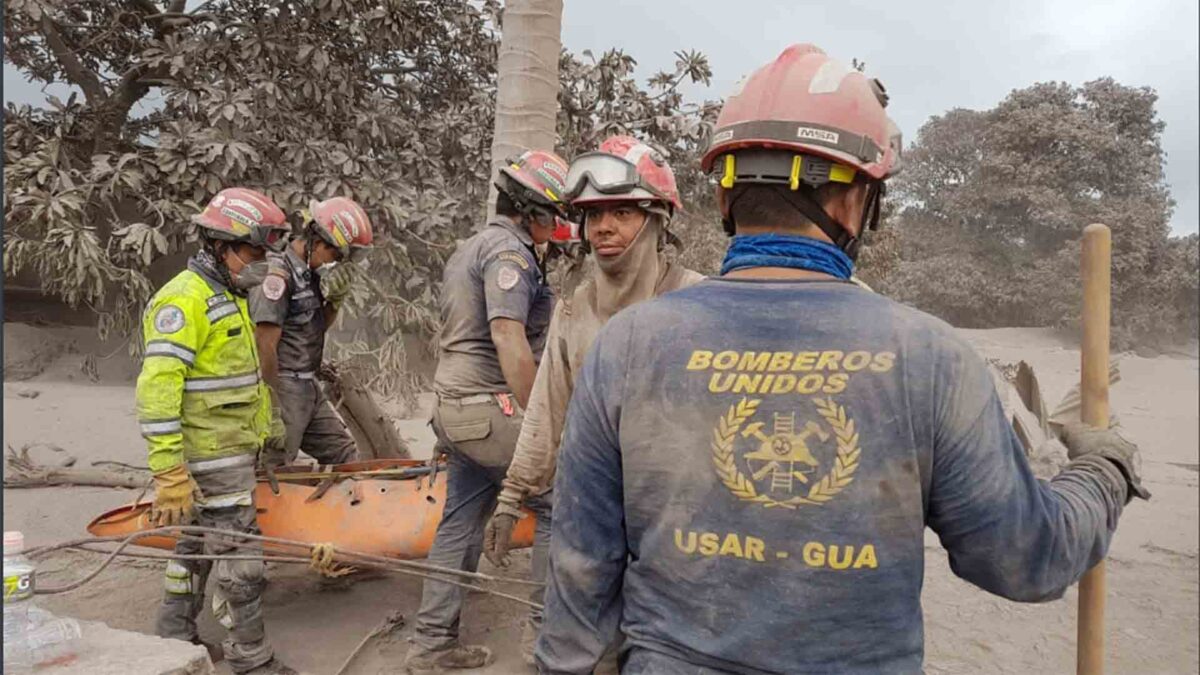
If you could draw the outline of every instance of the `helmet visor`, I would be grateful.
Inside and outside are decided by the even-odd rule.
[[[360,263],[366,259],[370,248],[363,246],[351,246],[349,250],[348,261],[354,263]]]
[[[281,252],[285,247],[287,242],[289,231],[285,229],[272,227],[258,227],[253,229],[250,238],[250,243],[256,246],[260,246],[274,252]]]
[[[642,186],[640,178],[634,165],[622,158],[607,153],[593,152],[581,155],[572,162],[567,173],[565,200],[570,201],[578,197],[589,184],[595,190],[604,194],[621,194]]]

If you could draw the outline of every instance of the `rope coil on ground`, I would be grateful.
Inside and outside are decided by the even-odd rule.
[[[330,541],[313,545],[311,555],[311,567],[323,576],[330,578],[342,577],[356,571],[355,567],[344,567],[337,565],[334,558],[335,554],[335,547]]]

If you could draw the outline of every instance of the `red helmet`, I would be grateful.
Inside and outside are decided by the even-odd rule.
[[[661,153],[650,146],[631,137],[618,135],[606,139],[596,151],[580,155],[572,163],[567,173],[566,186],[566,197],[573,206],[615,201],[646,200],[663,202],[670,212],[682,206],[673,172]]]
[[[856,70],[830,58],[818,47],[808,44],[797,44],[787,48],[773,61],[744,79],[735,93],[727,99],[720,114],[709,146],[701,161],[702,170],[710,171],[717,156],[726,156],[722,185],[728,187],[742,175],[731,152],[746,149],[761,149],[813,155],[880,181],[899,171],[901,146],[899,130],[884,112],[887,96],[878,80],[870,80]],[[824,179],[848,183],[846,170],[826,167]],[[806,182],[821,182],[821,176],[804,175]]]
[[[372,246],[373,236],[372,227],[365,211],[353,200],[343,197],[336,197],[323,201],[313,201],[309,203],[310,228],[328,244],[338,250],[344,260],[358,262],[365,258],[368,249]]]
[[[746,77],[722,108],[710,144],[701,161],[701,168],[708,173],[719,159],[720,185],[728,190],[738,183],[768,184],[854,260],[861,245],[860,232],[878,227],[884,180],[899,171],[902,142],[899,130],[884,111],[888,98],[882,84],[831,58],[814,45],[799,44],[788,47],[773,61]],[[811,189],[828,182],[852,183],[860,172],[868,178],[867,204],[858,236],[829,217]],[[736,232],[732,214],[736,195],[725,205],[724,224],[727,234]]]
[[[567,172],[567,163],[555,153],[529,149],[500,169],[501,178],[495,186],[505,193],[520,207],[528,205],[538,206],[552,210],[561,216],[567,215],[563,202],[564,184]]]
[[[580,241],[581,237],[579,224],[561,217],[556,217],[555,222],[555,228],[551,236],[551,241],[558,244],[568,244]]]
[[[193,222],[199,226],[203,235],[210,238],[253,245],[275,251],[282,250],[291,231],[283,211],[265,194],[246,188],[235,187],[221,190],[209,202],[201,213],[192,217]]]

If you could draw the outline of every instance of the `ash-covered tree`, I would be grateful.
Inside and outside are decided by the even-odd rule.
[[[289,2],[214,0],[189,9],[183,0],[114,3],[101,0],[16,0],[9,2],[5,30],[6,58],[34,82],[69,82],[79,93],[45,108],[9,107],[5,125],[5,273],[36,269],[45,291],[74,304],[85,303],[99,312],[101,332],[131,333],[152,286],[148,275],[155,261],[188,246],[188,217],[222,186],[243,185],[264,189],[289,213],[305,207],[309,200],[345,194],[365,205],[382,235],[356,303],[369,328],[347,348],[374,354],[389,375],[404,372],[403,328],[434,328],[432,305],[442,259],[472,223],[486,192],[489,128],[494,92],[494,2],[376,2],[356,0]],[[140,100],[150,112],[134,114]]]
[[[361,289],[348,304],[364,325],[354,340],[339,346],[339,356],[357,357],[373,386],[388,393],[405,384],[404,333],[428,336],[437,332],[436,298],[443,263],[456,243],[479,225],[488,190],[496,84],[499,3],[494,0],[315,0],[311,1],[213,0],[197,4],[176,0],[10,0],[6,3],[5,58],[32,82],[71,84],[74,94],[41,107],[9,106],[5,117],[5,271],[9,277],[33,271],[46,294],[96,310],[102,334],[131,335],[154,283],[180,264],[180,253],[190,250],[188,218],[220,187],[239,184],[263,189],[294,214],[311,200],[346,195],[364,204],[381,235]],[[668,149],[694,147],[702,133],[673,120],[699,117],[675,92],[679,73],[661,75],[645,90],[634,82],[631,59],[616,53],[588,65],[566,54],[561,99],[574,107],[559,114],[560,151],[569,154],[583,145],[578,139],[612,123],[657,140]],[[692,75],[707,78],[703,56],[691,55]]]
[[[1078,240],[1084,225],[1103,222],[1114,230],[1114,325],[1122,345],[1157,323],[1159,335],[1169,339],[1195,332],[1196,281],[1186,283],[1178,266],[1187,264],[1186,243],[1170,239],[1169,221],[1173,206],[1164,178],[1161,136],[1164,124],[1155,113],[1156,94],[1151,88],[1122,86],[1108,77],[1078,86],[1046,82],[1013,92],[994,109],[983,111],[955,109],[924,124],[906,155],[906,168],[895,184],[903,208],[899,223],[902,262],[886,282],[890,293],[965,327],[1072,324],[1078,317]]]

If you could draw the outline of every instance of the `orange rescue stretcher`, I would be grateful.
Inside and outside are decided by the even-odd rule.
[[[274,493],[266,475],[259,475],[255,495],[259,526],[263,535],[312,543],[332,543],[336,548],[402,559],[419,559],[427,556],[443,512],[446,490],[446,473],[440,464],[425,461],[398,459],[385,459],[350,463],[317,469],[305,466],[284,467],[276,471],[279,494]],[[154,528],[149,521],[150,502],[142,501],[106,512],[92,521],[86,529],[95,536],[125,536]],[[527,511],[528,516],[517,523],[512,538],[514,548],[531,547],[536,521],[532,513]],[[173,550],[174,537],[156,536],[135,540],[138,545]]]

